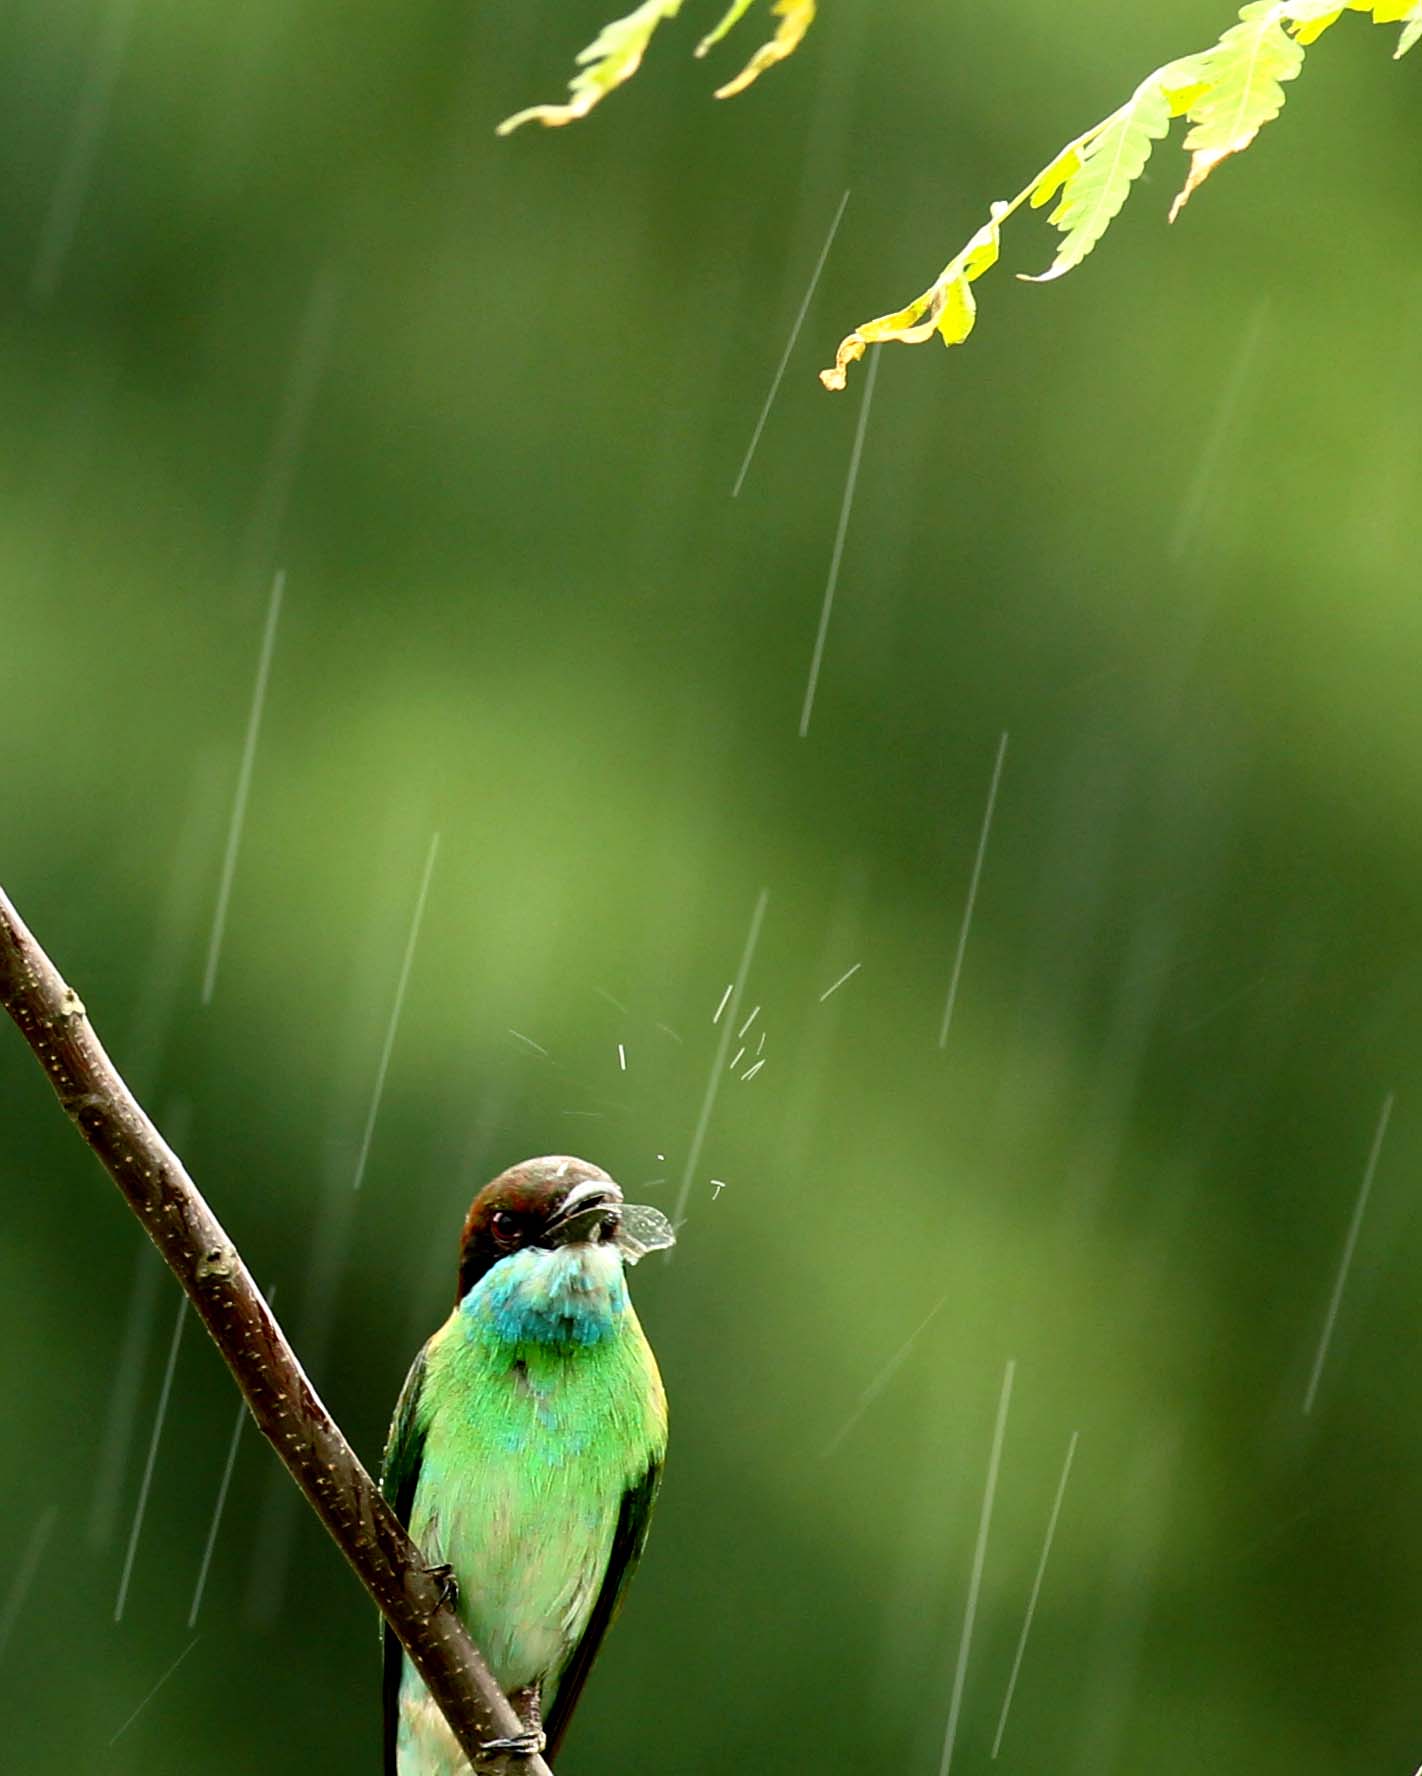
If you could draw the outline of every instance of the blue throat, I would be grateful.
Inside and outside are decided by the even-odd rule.
[[[594,1345],[613,1335],[629,1305],[620,1251],[613,1244],[576,1243],[552,1249],[526,1248],[496,1263],[465,1296],[460,1311],[485,1334],[504,1344],[534,1344],[558,1347]]]

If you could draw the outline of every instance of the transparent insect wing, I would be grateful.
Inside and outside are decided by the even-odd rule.
[[[624,1204],[621,1209],[617,1241],[627,1264],[635,1264],[649,1252],[669,1248],[675,1244],[675,1235],[668,1219],[660,1210],[648,1205]]]

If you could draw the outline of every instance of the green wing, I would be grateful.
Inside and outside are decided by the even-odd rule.
[[[426,1368],[426,1346],[420,1351],[410,1369],[398,1399],[382,1459],[380,1490],[402,1524],[408,1525],[423,1458],[425,1434],[417,1424],[417,1407]],[[397,1741],[399,1717],[399,1696],[404,1650],[388,1624],[383,1625],[383,1768],[386,1776],[397,1776]]]
[[[586,1629],[558,1681],[555,1697],[544,1721],[549,1758],[556,1756],[592,1665],[606,1633],[616,1615],[646,1543],[652,1508],[661,1479],[662,1462],[653,1460],[639,1481],[624,1494],[604,1579]]]

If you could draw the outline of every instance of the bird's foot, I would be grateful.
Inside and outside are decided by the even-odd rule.
[[[453,1567],[447,1563],[426,1567],[426,1575],[436,1581],[439,1591],[438,1607],[455,1607],[458,1601],[459,1589],[457,1578]]]
[[[545,1748],[547,1743],[546,1736],[541,1729],[533,1729],[514,1736],[494,1739],[482,1742],[481,1754],[488,1756],[499,1754],[527,1757],[538,1756]]]
[[[520,1734],[486,1741],[481,1749],[486,1754],[531,1758],[538,1755],[546,1748],[547,1740],[542,1727],[541,1696],[541,1684],[533,1683],[510,1691],[508,1699],[524,1730]]]

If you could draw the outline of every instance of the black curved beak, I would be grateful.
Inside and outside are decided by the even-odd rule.
[[[593,1179],[575,1185],[564,1199],[553,1219],[544,1226],[543,1241],[554,1244],[573,1243],[580,1240],[596,1240],[616,1231],[624,1195],[613,1181]]]

